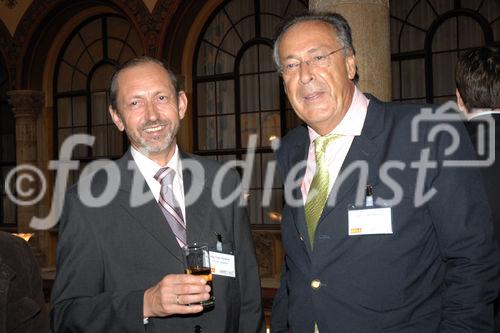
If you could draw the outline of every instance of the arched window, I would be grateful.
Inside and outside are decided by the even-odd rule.
[[[435,103],[443,102],[455,98],[454,70],[458,56],[466,50],[486,45],[500,45],[500,3],[496,0],[465,1],[423,0],[412,1],[392,1],[390,6],[391,14],[391,42],[393,86],[393,99],[399,101],[413,101]]]
[[[95,142],[92,147],[78,145],[73,152],[73,159],[81,160],[81,169],[88,162],[98,158],[116,158],[122,155],[128,146],[125,136],[116,129],[108,114],[107,108],[109,101],[109,95],[108,91],[111,76],[118,66],[135,56],[143,54],[143,47],[140,37],[128,20],[117,15],[108,14],[88,19],[77,27],[69,37],[59,55],[55,73],[54,88],[56,155],[65,140],[73,134],[83,133],[95,136]],[[73,173],[69,182],[74,182],[78,173]]]
[[[10,201],[5,192],[5,179],[10,170],[13,169],[16,163],[15,140],[15,120],[6,93],[9,88],[9,84],[7,68],[2,58],[0,56],[0,196],[0,228],[14,231],[17,225],[16,212],[16,208],[14,203]]]
[[[298,122],[284,94],[281,82],[272,62],[272,40],[277,26],[285,17],[305,11],[308,5],[303,1],[297,0],[278,1],[270,0],[234,0],[225,2],[217,8],[207,21],[197,42],[193,72],[194,151],[198,154],[210,156],[223,162],[236,159],[245,159],[250,135],[257,134],[256,152],[251,183],[246,191],[251,224],[270,224],[279,222],[282,203],[282,192],[281,185],[275,176],[266,183],[266,175],[268,164],[272,159],[271,141],[280,137],[290,128],[294,127]],[[265,191],[271,194],[268,200],[262,200]]]

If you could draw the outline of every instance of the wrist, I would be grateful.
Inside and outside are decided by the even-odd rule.
[[[148,289],[144,292],[143,303],[143,318],[145,319],[153,316],[152,309],[152,305],[151,307],[152,302],[151,297],[151,289],[152,288]]]

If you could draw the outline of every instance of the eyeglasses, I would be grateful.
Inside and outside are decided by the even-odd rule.
[[[314,56],[314,57],[308,60],[296,61],[285,64],[280,68],[280,73],[283,75],[288,75],[292,74],[297,73],[302,64],[304,63],[313,68],[316,67],[326,67],[330,66],[330,56],[346,48],[341,46],[341,48],[334,50],[327,54]]]

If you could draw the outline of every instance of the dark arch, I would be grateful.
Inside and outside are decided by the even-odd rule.
[[[234,102],[236,107],[235,114],[235,133],[241,133],[241,110],[239,106],[239,102],[241,97],[240,76],[240,64],[244,54],[250,49],[255,46],[264,45],[270,47],[271,51],[273,45],[272,41],[266,38],[261,38],[257,37],[244,43],[236,55],[234,63],[234,67],[233,71],[234,75]],[[237,134],[236,139],[236,147],[242,147],[241,142],[241,136]],[[283,132],[284,127],[281,127]],[[284,122],[280,122],[280,126],[281,124]],[[280,98],[281,101],[281,95]]]
[[[15,136],[15,122],[14,115],[9,104],[6,92],[10,90],[11,84],[9,76],[9,69],[7,61],[3,51],[0,54],[0,170],[0,181],[2,185],[5,181],[6,171],[11,169],[16,165]],[[17,214],[14,208],[14,203],[9,200],[5,200],[4,188],[3,184],[0,188],[0,229],[6,231],[13,232],[17,231]],[[4,147],[8,151],[3,151]]]
[[[193,112],[194,149],[196,153],[212,155],[219,152],[239,155],[245,151],[242,146],[241,137],[237,134],[241,132],[241,108],[240,101],[241,93],[240,74],[239,69],[241,60],[243,55],[247,50],[256,45],[265,45],[272,50],[272,41],[269,36],[263,35],[260,29],[263,16],[272,16],[282,20],[281,14],[289,15],[288,11],[292,2],[295,1],[307,7],[304,1],[300,0],[288,0],[285,6],[277,11],[273,11],[261,10],[259,1],[252,1],[253,5],[253,10],[243,13],[237,21],[229,15],[226,8],[231,1],[225,0],[212,11],[204,23],[197,41],[194,47],[194,57],[192,65],[193,84],[192,88],[194,105]],[[198,92],[198,84],[202,83],[226,81],[230,81],[234,82],[234,109],[235,123],[235,148],[227,149],[199,150],[198,133],[199,129],[198,120],[199,117],[197,104]],[[228,25],[218,41],[219,45],[211,45],[217,50],[215,56],[224,51],[222,50],[225,39],[231,31],[234,31],[241,44],[235,53],[230,56],[235,58],[231,69],[227,68],[227,72],[219,73],[215,69],[208,72],[212,74],[198,74],[198,63],[201,49],[204,37],[215,18],[224,12],[228,21]],[[286,99],[281,79],[278,79],[277,84],[279,91],[279,108],[277,103],[276,111],[280,111],[280,136],[286,132],[286,119],[287,115],[286,108]],[[238,23],[249,18],[254,20],[254,29],[249,40],[244,41],[238,33]],[[256,152],[271,152],[270,148],[264,147],[259,147]],[[254,74],[266,74],[269,70],[259,71]],[[266,111],[259,108],[259,114]],[[211,66],[216,63],[210,63]],[[274,67],[272,72],[275,72]]]
[[[34,1],[26,11],[18,26],[14,38],[17,56],[19,60],[16,84],[16,89],[27,89],[42,90],[42,83],[45,60],[54,38],[59,32],[61,27],[72,17],[84,10],[91,8],[102,8],[103,12],[111,10],[126,17],[139,33],[144,46],[144,33],[150,25],[151,17],[148,10],[142,1],[133,1],[114,2],[99,0],[81,0],[57,2],[49,0],[42,1]]]
[[[180,73],[181,69],[184,49],[190,29],[195,22],[196,16],[192,14],[200,12],[207,1],[205,0],[193,0],[191,1],[180,1],[175,9],[175,11],[168,24],[164,24],[160,33],[160,42],[159,40],[160,49],[158,56],[167,63],[168,63],[174,72]],[[195,55],[197,50],[195,45]],[[170,2],[178,2],[178,0]],[[155,13],[157,8],[155,6]]]
[[[58,151],[58,147],[61,143],[58,134],[69,130],[71,134],[76,128],[90,134],[96,129],[105,129],[104,141],[96,140],[97,147],[104,147],[103,153],[96,154],[90,147],[85,147],[85,156],[80,158],[90,160],[101,157],[115,158],[118,154],[121,155],[126,148],[126,140],[123,134],[116,132],[115,139],[123,138],[123,144],[118,153],[115,148],[113,152],[106,150],[109,148],[108,131],[110,126],[109,119],[103,120],[100,115],[96,124],[93,112],[100,109],[94,109],[93,98],[104,93],[106,101],[109,97],[107,88],[92,89],[91,82],[96,71],[103,66],[109,65],[115,68],[119,67],[119,62],[125,61],[129,58],[121,58],[123,50],[127,49],[132,53],[126,55],[130,57],[144,53],[144,44],[139,40],[138,44],[130,43],[131,34],[138,35],[135,28],[124,15],[108,12],[89,16],[77,25],[67,37],[58,53],[54,70],[53,88],[54,108],[54,138],[54,151]],[[76,124],[71,121],[62,125],[59,122],[60,111],[58,101],[69,100],[71,104],[76,99],[83,98],[85,107],[85,123]],[[91,25],[101,27],[95,38],[85,42],[81,35],[83,29]],[[109,34],[111,27],[110,23],[112,18],[117,18],[120,26],[125,28],[123,36],[117,37]],[[71,61],[66,51],[74,40],[81,41],[79,48],[74,50],[76,58]],[[73,75],[65,87],[60,88],[61,73]],[[84,54],[87,56],[91,66],[84,68],[80,68],[79,64]],[[111,41],[120,42],[119,46],[113,54],[108,50]],[[76,72],[84,76],[77,80],[80,84],[76,90],[73,84]],[[95,54],[91,51],[94,45],[99,45],[99,53]],[[74,114],[75,110],[73,104],[70,107],[70,119]],[[107,111],[107,106],[102,104],[103,112]]]
[[[433,97],[434,84],[432,75],[433,71],[432,50],[432,44],[434,36],[441,25],[446,21],[452,18],[467,17],[471,18],[479,24],[483,32],[486,44],[491,44],[493,41],[493,32],[489,23],[484,17],[471,9],[462,8],[460,9],[455,9],[447,12],[437,18],[430,26],[427,32],[424,43],[425,61],[425,71],[426,93],[426,98],[428,103],[433,103]]]
[[[9,60],[10,52],[12,52],[11,48],[13,43],[13,39],[4,23],[0,19],[0,55],[6,67],[9,67]]]
[[[4,23],[0,19],[0,60],[5,68],[6,70],[8,84],[10,89],[12,90],[13,78],[15,71],[14,63],[12,63],[12,58],[14,54],[13,47],[13,39],[10,33]]]
[[[155,26],[158,30],[156,34],[157,38],[155,56],[163,60],[176,72],[180,69],[182,54],[188,31],[197,16],[192,13],[197,13],[206,1],[193,0],[189,1],[175,0],[158,0],[152,12],[152,18]],[[179,62],[173,60],[174,56]]]

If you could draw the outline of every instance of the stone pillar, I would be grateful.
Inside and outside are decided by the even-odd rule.
[[[37,159],[38,153],[37,148],[37,118],[44,106],[44,93],[40,91],[26,90],[15,90],[6,92],[15,117],[16,127],[16,165],[28,164],[38,168]],[[38,215],[38,203],[31,205],[17,205],[17,214],[18,232],[35,232],[29,226],[32,217]],[[45,236],[38,231],[29,242],[40,265],[44,267],[45,261],[45,256],[40,249],[40,244]],[[26,184],[22,184],[24,188],[28,188],[33,190],[34,198],[40,192],[40,182],[38,180]],[[33,199],[31,197],[22,199]],[[45,143],[38,143],[43,146]]]
[[[390,50],[390,27],[389,0],[309,0],[309,9],[314,12],[336,12],[345,17],[352,29],[353,42],[356,53],[358,71],[360,78],[358,85],[362,91],[371,93],[380,99],[388,101],[391,99],[391,73]]]

